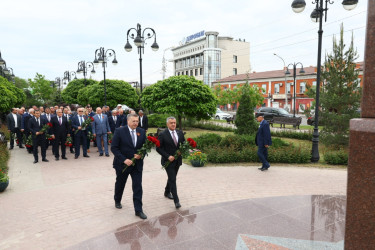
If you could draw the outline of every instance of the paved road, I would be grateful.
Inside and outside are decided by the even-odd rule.
[[[69,153],[67,161],[54,161],[50,150],[47,155],[49,163],[32,164],[33,157],[24,150],[16,148],[11,152],[10,164],[10,185],[6,191],[0,194],[0,219],[1,223],[0,238],[0,249],[58,249],[72,246],[86,240],[112,231],[140,220],[134,213],[131,197],[131,185],[127,185],[123,200],[123,209],[114,209],[113,193],[115,177],[115,173],[111,166],[112,157],[99,157],[96,148],[91,148],[91,158],[85,158],[73,159],[73,155]],[[183,209],[222,202],[261,197],[316,194],[346,195],[347,171],[342,169],[323,169],[308,167],[284,166],[272,166],[268,172],[260,172],[255,165],[248,165],[214,166],[199,168],[194,168],[184,164],[180,170],[178,178],[178,187],[181,204]],[[150,218],[170,212],[175,211],[173,202],[163,197],[164,187],[167,179],[166,174],[160,167],[160,157],[153,151],[145,161],[143,180],[144,195],[143,199],[144,211]]]

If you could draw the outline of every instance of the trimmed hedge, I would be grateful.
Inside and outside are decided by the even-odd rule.
[[[334,165],[347,165],[348,163],[348,154],[346,151],[342,150],[338,151],[325,152],[324,157],[324,159],[327,164]]]
[[[233,132],[235,131],[235,129],[228,127],[224,127],[217,125],[213,124],[209,124],[195,123],[190,125],[191,127],[203,129],[216,131]]]
[[[311,141],[313,137],[312,134],[312,132],[303,132],[285,131],[275,131],[277,132],[271,131],[271,136],[279,137],[290,138],[294,139],[307,140]]]

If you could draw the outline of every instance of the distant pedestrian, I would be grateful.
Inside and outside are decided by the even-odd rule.
[[[258,151],[257,153],[259,158],[262,163],[262,167],[257,169],[262,171],[269,170],[267,169],[271,166],[270,165],[268,161],[268,147],[272,145],[272,141],[271,136],[269,124],[264,118],[261,114],[260,116],[257,117],[257,121],[260,122],[259,128],[256,135],[255,142],[258,147]]]

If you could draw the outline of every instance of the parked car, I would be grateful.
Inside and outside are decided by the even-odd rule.
[[[280,108],[268,107],[260,107],[255,113],[255,117],[257,117],[261,115],[261,113],[264,117],[264,119],[271,123],[273,123],[273,118],[276,117],[293,117],[293,115],[289,113],[285,110]]]
[[[215,115],[214,118],[218,120],[225,120],[232,117],[233,116],[229,114],[220,110],[218,107]]]

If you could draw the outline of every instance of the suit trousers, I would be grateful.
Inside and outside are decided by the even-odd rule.
[[[122,170],[116,169],[116,176],[115,191],[114,198],[115,202],[121,202],[126,182],[128,178],[129,173],[132,179],[133,200],[134,208],[135,212],[139,212],[143,211],[142,206],[143,206],[142,201],[143,190],[142,187],[142,171],[138,171],[135,166],[131,166],[123,173],[122,174]]]
[[[41,149],[41,153],[42,159],[46,159],[46,155],[45,136],[41,135],[35,136],[34,134],[33,139],[33,150],[34,160],[38,161],[38,147],[39,145]]]
[[[96,134],[96,140],[98,149],[100,154],[104,153],[103,152],[103,149],[101,141],[102,138],[103,140],[104,147],[105,153],[105,154],[109,154],[108,149],[108,145],[107,134]]]
[[[80,131],[76,134],[74,135],[75,151],[75,156],[79,156],[80,154],[80,146],[82,143],[83,154],[84,156],[87,155],[87,137],[86,132],[82,131]]]
[[[16,134],[16,136],[19,142],[19,146],[22,147],[22,134],[19,128],[13,128],[15,129],[11,130],[11,134],[12,133],[14,134],[10,136],[12,136],[10,140],[10,147],[13,148],[14,146],[14,139],[15,139],[13,135]]]
[[[267,148],[264,146],[258,146],[258,151],[257,153],[259,158],[262,163],[262,168],[269,168],[270,166],[270,165],[267,159],[268,159],[268,148]]]
[[[165,189],[165,193],[167,193],[171,192],[173,196],[174,200],[175,203],[179,202],[179,199],[177,193],[177,187],[176,180],[180,165],[177,166],[177,160],[173,161],[175,162],[170,163],[170,165],[166,168],[166,172],[168,176],[167,184],[166,185]]]
[[[59,146],[61,143],[61,156],[64,157],[66,156],[66,148],[65,144],[66,140],[66,136],[62,135],[57,135],[54,140],[53,143],[53,151],[56,158],[59,158]]]

